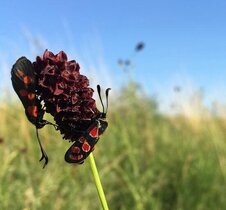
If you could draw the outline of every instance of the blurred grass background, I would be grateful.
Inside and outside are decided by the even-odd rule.
[[[109,127],[100,140],[94,153],[102,182],[110,208],[116,210],[153,210],[221,210],[226,208],[226,191],[225,187],[226,169],[226,145],[225,141],[226,131],[226,121],[218,117],[186,117],[179,115],[168,116],[158,112],[158,104],[154,99],[141,93],[137,93],[136,84],[131,82],[120,90],[120,95],[110,101],[108,117]],[[42,170],[42,163],[39,163],[40,153],[35,134],[35,129],[27,120],[21,103],[18,99],[14,101],[0,101],[0,160],[1,164],[0,177],[0,209],[7,210],[17,209],[48,210],[69,210],[76,209],[85,210],[89,209],[100,210],[101,206],[95,187],[88,160],[82,165],[71,165],[64,162],[64,154],[70,145],[67,141],[63,141],[59,133],[55,131],[53,127],[47,126],[40,130],[41,139],[49,157],[49,163],[46,168]],[[52,117],[46,116],[50,121]]]

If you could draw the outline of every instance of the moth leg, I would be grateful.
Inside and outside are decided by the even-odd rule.
[[[48,163],[48,157],[43,147],[42,146],[39,136],[38,132],[38,128],[36,126],[36,134],[40,148],[42,155],[39,161],[42,161],[44,158],[45,160],[43,167],[44,169],[45,167]]]
[[[46,120],[44,121],[46,121],[46,125],[50,125],[54,126],[55,130],[59,129],[58,128],[58,126],[57,125]]]
[[[38,122],[36,126],[37,128],[41,128],[45,126],[46,125],[50,125],[54,126],[55,130],[59,129],[58,128],[58,126],[57,125],[46,120],[42,120]]]

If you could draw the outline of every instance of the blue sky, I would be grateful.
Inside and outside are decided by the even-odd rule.
[[[201,88],[205,93],[207,101],[216,98],[225,102],[226,96],[226,1],[216,1],[192,0],[188,1],[174,0],[161,0],[157,1],[147,0],[140,1],[126,0],[102,1],[84,0],[46,1],[42,0],[36,1],[23,1],[11,0],[1,2],[0,13],[0,65],[4,69],[13,64],[18,57],[24,55],[33,60],[36,56],[31,53],[33,48],[28,40],[32,38],[38,38],[42,41],[42,45],[55,53],[62,50],[70,53],[69,57],[83,63],[85,68],[107,69],[112,86],[119,86],[126,81],[125,75],[116,63],[119,58],[127,58],[132,55],[135,44],[140,41],[145,42],[145,49],[133,58],[134,65],[133,76],[138,82],[142,84],[147,92],[151,94],[158,94],[160,98],[169,97],[175,85],[183,86],[190,85],[197,89]],[[101,71],[97,76],[100,83],[105,72]],[[6,77],[7,71],[0,70],[1,79]],[[4,84],[11,82],[6,78]],[[87,71],[82,68],[81,72]]]

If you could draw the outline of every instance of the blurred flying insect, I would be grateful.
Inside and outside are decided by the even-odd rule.
[[[145,44],[142,42],[140,42],[136,45],[135,50],[136,51],[140,51],[144,48]]]
[[[133,66],[133,62],[132,61],[135,57],[137,53],[143,50],[145,46],[144,42],[138,42],[135,47],[133,53],[132,51],[132,56],[131,54],[130,58],[126,59],[118,59],[118,64],[122,69],[123,71],[128,73],[131,68],[132,70]]]

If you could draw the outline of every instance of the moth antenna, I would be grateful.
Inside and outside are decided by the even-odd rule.
[[[106,109],[105,114],[107,114],[108,106],[109,103],[108,102],[109,90],[110,92],[111,88],[107,88],[105,92],[106,98]]]
[[[100,101],[103,109],[103,114],[104,112],[104,107],[103,102],[101,96],[101,90],[100,85],[97,85],[97,89]]]

